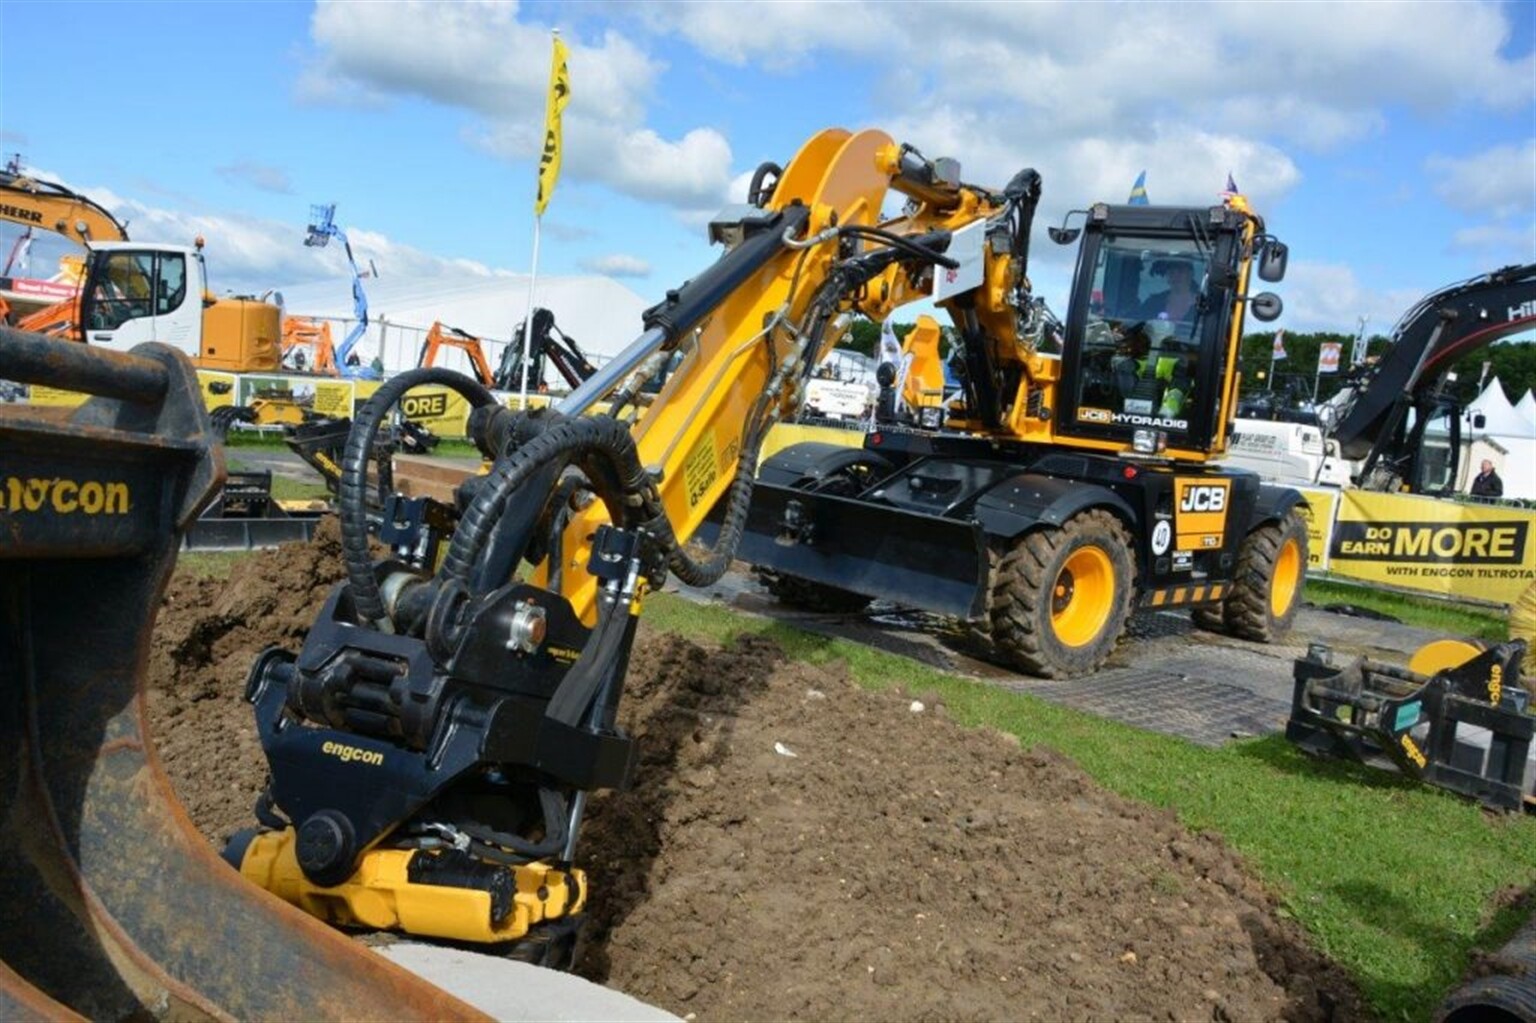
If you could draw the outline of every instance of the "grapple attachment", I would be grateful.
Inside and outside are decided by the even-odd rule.
[[[471,1008],[397,968],[246,882],[192,829],[152,751],[139,690],[154,616],[175,560],[179,538],[225,477],[189,362],[171,348],[148,344],[125,356],[0,328],[0,378],[94,394],[64,419],[24,405],[0,410],[0,873],[0,1018],[460,1018],[477,1016]]]

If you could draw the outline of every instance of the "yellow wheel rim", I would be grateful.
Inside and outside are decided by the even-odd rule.
[[[1271,616],[1277,620],[1282,617],[1291,609],[1302,573],[1301,554],[1300,547],[1295,538],[1291,537],[1286,539],[1277,557],[1273,574],[1270,597],[1270,606]]]
[[[1068,647],[1081,647],[1091,643],[1100,633],[1109,619],[1115,596],[1115,584],[1113,566],[1109,557],[1101,548],[1089,546],[1077,549],[1070,554],[1053,584],[1051,596],[1051,622],[1057,639]]]

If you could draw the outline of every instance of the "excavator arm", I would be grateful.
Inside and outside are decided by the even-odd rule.
[[[1513,265],[1446,287],[1426,296],[1403,316],[1392,332],[1392,345],[1379,362],[1335,401],[1335,426],[1330,432],[1344,457],[1374,463],[1385,457],[1389,459],[1409,409],[1416,409],[1421,420],[1426,417],[1445,372],[1455,360],[1476,349],[1536,325],[1536,264]]]
[[[531,318],[531,336],[525,345],[524,340],[528,325],[520,323],[504,353],[492,386],[505,390],[520,390],[523,384],[525,358],[527,362],[527,381],[536,389],[545,384],[544,374],[546,362],[551,362],[569,388],[574,388],[595,374],[596,370],[573,339],[558,329],[551,310],[539,307],[534,309]]]
[[[104,208],[87,197],[58,184],[7,171],[0,171],[0,219],[29,228],[54,232],[83,245],[93,242],[130,240],[126,227]]]
[[[418,369],[387,381],[360,413],[344,457],[340,504],[347,572],[297,654],[271,649],[253,667],[248,688],[272,774],[257,830],[237,836],[224,855],[250,879],[327,920],[479,942],[523,941],[551,965],[567,964],[588,887],[575,853],[587,791],[629,784],[637,751],[616,720],[628,658],[644,596],[671,575],[696,586],[722,576],[742,534],[760,444],[771,423],[798,410],[809,373],[858,311],[875,317],[929,293],[936,269],[959,266],[943,252],[960,228],[1008,219],[1014,202],[971,187],[878,132],[832,130],[812,137],[782,172],[766,164],[753,191],[758,203],[735,209],[710,227],[725,255],[644,314],[644,334],[552,409],[513,414],[477,381],[439,368]],[[364,492],[367,454],[392,405],[411,387],[428,383],[453,388],[472,404],[471,431],[494,468],[462,486],[457,509],[397,498],[386,508],[380,537],[394,553],[380,562],[371,555]],[[989,272],[961,304],[1009,332],[1015,284]],[[723,527],[707,551],[688,545],[716,504],[725,509]],[[905,217],[882,222],[881,206],[893,188],[911,198]],[[643,388],[665,366],[673,367],[659,393],[647,400]]]

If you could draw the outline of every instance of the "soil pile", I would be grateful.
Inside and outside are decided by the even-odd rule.
[[[1321,1019],[1359,1016],[1359,1002],[1341,972],[1311,951],[1218,837],[1191,835],[1170,815],[1109,794],[1055,751],[1021,751],[1010,737],[958,727],[931,698],[862,691],[840,672],[789,661],[772,642],[748,637],[722,650],[642,631],[628,675],[625,719],[642,744],[636,788],[593,798],[578,854],[594,882],[580,971],[674,1012],[703,1018],[995,1019],[1000,1018]],[[164,760],[199,829],[215,841],[246,824],[265,773],[248,706],[239,699],[250,662],[269,643],[297,646],[341,568],[335,532],[324,530],[315,543],[252,556],[226,583],[177,579],[168,595],[154,643],[150,708]]]

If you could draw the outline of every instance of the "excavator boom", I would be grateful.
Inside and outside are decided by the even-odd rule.
[[[8,171],[0,171],[0,219],[27,227],[56,233],[82,245],[104,241],[129,241],[126,227],[96,202],[59,184]]]

